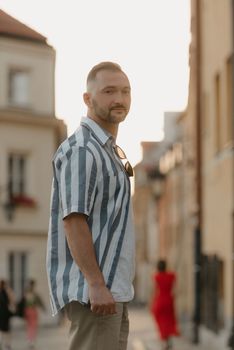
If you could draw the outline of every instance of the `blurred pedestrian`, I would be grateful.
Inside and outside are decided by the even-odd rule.
[[[151,310],[157,325],[162,343],[162,350],[167,350],[172,349],[172,336],[176,336],[179,334],[176,320],[174,302],[173,288],[175,285],[176,278],[175,273],[167,271],[167,265],[165,260],[159,260],[157,264],[157,271],[154,275],[153,278],[155,286],[155,293],[152,302]]]
[[[5,280],[1,280],[0,283],[0,331],[1,335],[0,343],[2,347],[2,350],[10,350],[11,348],[11,333],[10,320],[13,315],[14,315],[15,311],[15,301],[14,294],[11,288],[10,288]]]
[[[44,310],[45,310],[45,307],[43,302],[36,290],[36,283],[34,280],[30,280],[28,285],[25,291],[22,302],[23,302],[24,308],[24,316],[26,324],[26,328],[28,344],[30,348],[34,348],[36,340],[38,327],[39,309],[40,308]]]
[[[128,78],[119,65],[111,62],[102,62],[92,68],[88,75],[87,82],[87,89],[83,96],[87,109],[87,117],[83,117],[80,126],[74,134],[64,141],[55,155],[53,163],[54,177],[52,194],[50,227],[48,241],[48,249],[47,262],[53,313],[57,313],[64,306],[71,323],[70,336],[71,340],[69,350],[126,350],[129,329],[128,310],[128,302],[133,298],[134,256],[134,234],[132,218],[130,182],[129,177],[133,175],[133,170],[124,152],[116,143],[119,124],[124,121],[129,111],[131,99],[131,88]]]

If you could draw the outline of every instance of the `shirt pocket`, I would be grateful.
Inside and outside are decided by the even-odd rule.
[[[125,175],[123,171],[115,172],[109,171],[103,178],[103,193],[105,198],[109,200],[113,199],[117,199],[117,198],[121,192],[121,191],[124,192],[124,188],[126,190],[127,183]]]

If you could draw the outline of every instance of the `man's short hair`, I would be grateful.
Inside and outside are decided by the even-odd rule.
[[[105,61],[107,62],[102,62],[96,65],[92,68],[88,74],[87,79],[87,87],[88,89],[88,85],[96,79],[96,76],[99,71],[103,70],[107,70],[115,72],[121,72],[125,74],[122,70],[121,66],[118,64],[113,62]]]

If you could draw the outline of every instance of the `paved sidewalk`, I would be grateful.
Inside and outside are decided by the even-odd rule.
[[[56,327],[57,326],[41,327],[39,328],[38,333],[37,342],[34,350],[68,350],[68,325],[64,326],[60,326]],[[12,332],[12,350],[29,350],[29,345],[27,344],[25,331],[23,327],[19,329],[14,329]]]
[[[128,350],[161,350],[160,343],[157,334],[156,328],[150,314],[148,313],[147,309],[143,308],[130,308],[130,328],[129,343]],[[196,346],[189,343],[185,341],[185,339],[179,337],[174,339],[174,350],[209,350],[201,346]]]
[[[146,308],[134,308],[131,306],[129,311],[130,319],[130,329],[128,350],[161,350],[155,327],[151,317]],[[39,329],[37,343],[35,350],[68,350],[68,331],[69,325],[67,321],[65,325],[58,327],[53,326],[47,327],[42,327]],[[29,348],[27,344],[24,328],[13,329],[12,334],[12,346],[13,350],[28,350]],[[209,350],[214,348],[207,347],[195,346],[188,343],[183,338],[177,338],[174,342],[174,350]],[[223,350],[222,348],[217,350]]]

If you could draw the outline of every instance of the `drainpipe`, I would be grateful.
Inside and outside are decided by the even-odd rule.
[[[194,229],[194,307],[193,330],[193,343],[198,344],[200,339],[199,332],[199,328],[201,320],[201,275],[202,253],[202,175],[202,161],[201,128],[201,97],[200,99],[201,91],[201,23],[201,15],[200,0],[195,0],[196,22],[196,57],[195,61],[196,67],[196,110],[195,114],[196,122],[195,120],[196,138],[196,201],[198,210],[197,213],[197,221],[196,226]]]
[[[234,49],[234,2],[233,0],[231,1],[232,5],[232,19],[231,17],[232,23],[232,41],[233,45],[232,60],[232,160],[232,165],[233,165],[232,169],[232,174],[233,180],[232,178],[233,192],[233,200],[234,198],[234,101]],[[229,337],[228,340],[228,346],[229,348],[234,350],[234,202],[233,202],[232,223],[232,265],[231,269],[232,291],[231,293],[232,297],[232,324]]]

